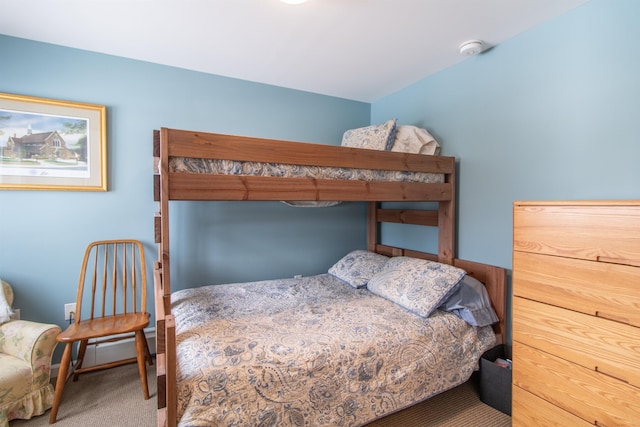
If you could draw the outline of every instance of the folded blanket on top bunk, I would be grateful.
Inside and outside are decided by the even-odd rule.
[[[182,426],[326,425],[347,426],[360,425],[410,405],[465,382],[476,367],[481,354],[494,344],[495,337],[490,326],[473,327],[454,314],[437,309],[457,288],[464,271],[436,263],[397,259],[391,264],[383,256],[356,251],[342,259],[325,274],[303,278],[208,286],[175,292],[172,297],[172,312],[176,315],[178,417]],[[409,310],[393,302],[399,288],[409,292],[400,292],[416,304]],[[408,289],[406,280],[412,276],[432,285]],[[371,279],[380,288],[392,289],[383,296],[366,288]],[[409,297],[419,288],[424,290],[417,299]]]
[[[396,118],[383,123],[355,129],[348,130],[344,133],[341,145],[346,147],[410,153],[428,155],[438,155],[440,150],[440,146],[433,136],[425,129],[409,125],[396,126]]]

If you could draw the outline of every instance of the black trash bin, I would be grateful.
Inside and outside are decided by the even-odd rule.
[[[512,392],[511,388],[512,376],[512,372],[510,368],[500,366],[494,362],[498,359],[510,359],[510,355],[507,354],[505,345],[499,345],[484,353],[480,360],[480,398],[482,402],[510,416],[511,416],[511,406]]]

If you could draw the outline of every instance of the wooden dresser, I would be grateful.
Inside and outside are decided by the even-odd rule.
[[[640,426],[640,201],[597,201],[593,202],[514,202],[513,303],[513,407],[512,412],[513,426]]]

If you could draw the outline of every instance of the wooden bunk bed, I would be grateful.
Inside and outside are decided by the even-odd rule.
[[[435,261],[464,269],[470,275],[484,283],[499,321],[493,327],[497,342],[501,342],[505,324],[505,289],[506,271],[501,268],[455,258],[455,159],[451,157],[430,156],[226,135],[163,128],[154,132],[154,199],[159,202],[159,210],[155,217],[155,239],[158,246],[158,260],[154,266],[155,307],[157,344],[158,426],[176,426],[178,401],[176,386],[176,321],[171,310],[169,210],[170,201],[287,201],[368,201],[367,250],[390,257],[402,256]],[[296,176],[290,177],[257,176],[189,171],[174,167],[177,159],[180,166],[184,159],[197,159],[196,162],[206,162],[212,159],[237,162],[257,162],[261,164],[290,164],[306,167],[320,167],[408,172],[438,176],[435,182],[371,181]],[[379,225],[384,222],[430,226],[438,228],[438,254],[432,254],[380,244]],[[403,202],[407,201],[436,202],[436,209],[384,209],[379,202]],[[204,166],[206,172],[212,167]]]

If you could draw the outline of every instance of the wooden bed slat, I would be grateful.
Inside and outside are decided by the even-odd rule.
[[[160,213],[156,213],[154,216],[154,237],[155,243],[160,243],[161,241],[161,223],[162,219]]]
[[[377,214],[377,222],[385,222],[420,225],[431,226],[438,226],[438,210],[416,210],[394,209],[378,209]]]
[[[376,252],[376,245],[379,240],[379,224],[377,219],[378,209],[381,203],[375,202],[369,202],[367,208],[367,226],[366,230],[367,246],[367,250],[372,252]]]
[[[246,176],[216,175],[181,173],[170,173],[169,200],[233,200],[237,201],[256,200],[270,201],[289,200],[304,200],[323,201],[341,200],[374,201],[378,200],[393,201],[418,201],[428,199],[434,201],[451,199],[451,187],[447,184],[439,184],[401,183],[353,181],[317,180],[298,178],[256,177]]]
[[[405,256],[422,259],[433,261],[438,261],[438,256],[435,254],[431,254],[424,252],[417,251],[385,245],[380,244],[376,244],[374,252],[382,254],[390,257],[395,256]]]
[[[154,130],[153,133],[153,143],[152,147],[153,153],[153,157],[156,158],[160,157],[160,144],[161,134],[159,130]]]
[[[177,363],[176,356],[176,342],[175,319],[173,315],[168,315],[165,320],[166,340],[166,347],[174,350],[166,352],[166,373],[167,379],[171,379],[175,382],[176,376]],[[177,417],[177,392],[167,393],[166,401],[167,420],[175,420],[171,423],[174,424]],[[173,383],[173,387],[175,390],[175,383]]]
[[[160,263],[156,262],[154,264],[153,278],[154,284],[154,305],[156,317],[156,324],[157,329],[156,334],[160,338],[156,340],[156,346],[158,354],[163,354],[165,351],[163,346],[164,344],[164,322],[164,318],[166,314],[164,303],[164,296],[162,290],[162,276]]]
[[[168,152],[168,157],[186,157],[224,159],[231,160],[294,164],[310,166],[328,166],[350,168],[394,170],[410,170],[420,172],[451,174],[455,171],[455,158],[451,157],[423,155],[360,149],[320,144],[295,142],[239,136],[166,129],[167,135],[171,140]]]
[[[153,178],[153,198],[155,202],[160,201],[160,175],[154,175]]]
[[[438,225],[439,223],[438,235],[439,261],[445,263],[451,264],[455,256],[455,244],[456,240],[455,231],[455,201],[453,200],[439,203],[438,216]]]
[[[164,390],[164,393],[158,393],[157,406],[158,409],[166,408],[166,370],[165,372],[166,365],[166,361],[165,354],[156,354],[157,372],[157,386],[158,390]],[[164,321],[161,322],[164,324]]]

